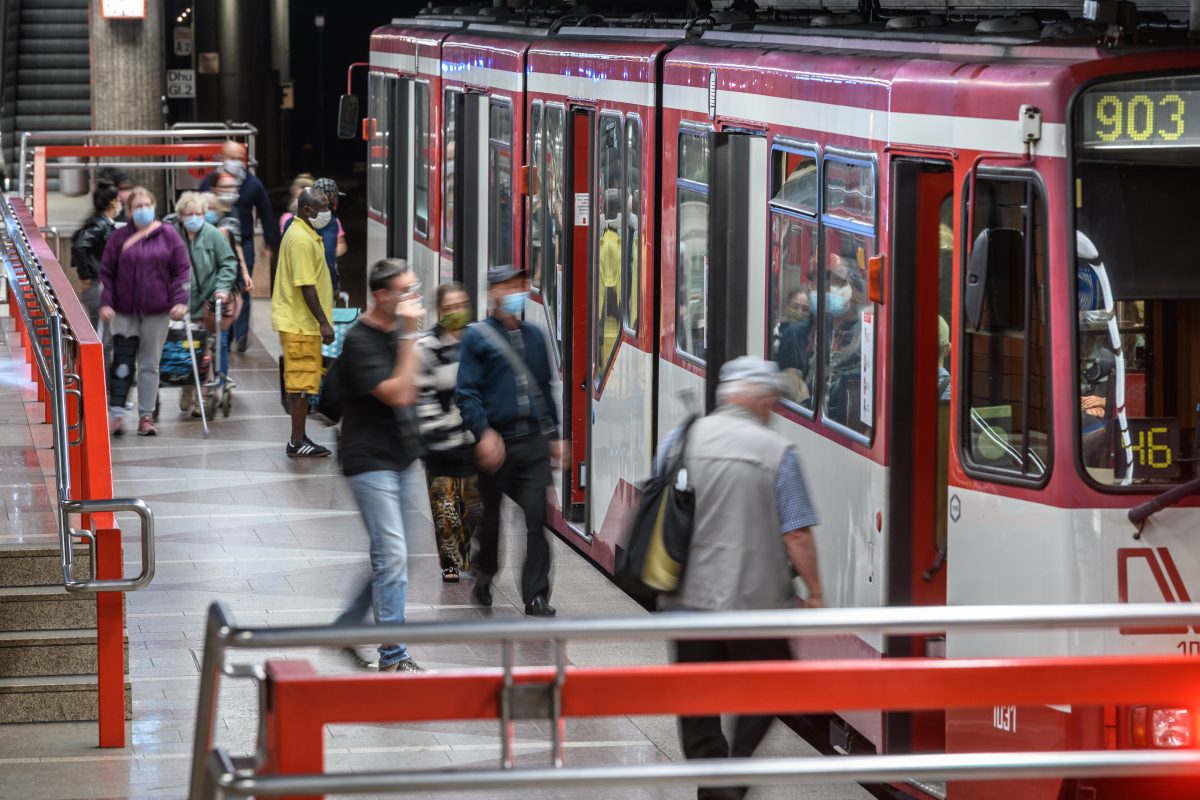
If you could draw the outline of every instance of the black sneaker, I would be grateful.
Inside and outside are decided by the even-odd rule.
[[[311,458],[326,457],[332,455],[329,449],[311,441],[308,437],[305,437],[300,444],[296,445],[289,441],[286,448],[286,456],[296,458]]]
[[[381,665],[377,668],[379,672],[400,672],[417,673],[427,671],[417,663],[414,658],[410,657],[399,662],[389,665]]]

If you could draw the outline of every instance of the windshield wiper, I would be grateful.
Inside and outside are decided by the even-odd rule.
[[[1139,528],[1134,538],[1139,538],[1146,519],[1159,511],[1174,505],[1187,497],[1200,492],[1200,478],[1196,478],[1167,491],[1131,509],[1128,513],[1128,519]]]

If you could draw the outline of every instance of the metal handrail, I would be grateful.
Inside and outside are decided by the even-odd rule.
[[[30,246],[27,233],[13,212],[10,201],[6,200],[0,205],[3,217],[4,238],[10,243],[20,265],[20,275],[13,258],[3,257],[3,267],[13,287],[31,290],[41,316],[37,321],[22,297],[15,305],[29,335],[29,348],[50,400],[60,558],[64,587],[71,593],[125,592],[141,589],[153,580],[155,569],[153,512],[139,498],[73,499],[69,448],[73,444],[65,400],[69,393],[82,397],[82,388],[67,389],[65,338],[77,343],[77,338],[64,333],[62,308],[41,263]],[[75,529],[71,523],[71,514],[90,514],[103,512],[132,512],[138,514],[141,549],[141,568],[136,578],[102,579],[96,577],[97,561],[95,532]],[[73,577],[75,538],[87,542],[90,552],[90,579],[78,580]],[[47,335],[49,353],[41,340],[43,327]],[[73,363],[78,357],[72,353],[70,359]]]
[[[1143,628],[1200,624],[1200,603],[847,608],[711,612],[680,611],[638,617],[554,619],[532,624],[520,621],[238,628],[222,604],[212,603],[208,612],[194,740],[189,800],[210,800],[220,793],[241,796],[268,796],[484,789],[570,788],[652,784],[743,785],[805,780],[869,782],[917,779],[995,779],[1000,778],[1176,775],[1200,772],[1200,751],[1161,753],[1112,751],[1090,752],[957,754],[858,758],[707,761],[613,769],[506,769],[463,773],[409,772],[266,776],[254,772],[265,764],[265,729],[261,718],[256,758],[233,758],[213,744],[220,679],[238,670],[226,665],[227,651],[313,647],[342,647],[390,641],[413,643],[484,642],[501,644],[506,680],[512,668],[509,652],[514,642],[552,641],[560,660],[564,640],[660,640],[785,638],[868,633],[895,635],[1024,629]],[[266,706],[263,672],[243,668],[259,682],[260,709]]]
[[[30,131],[21,133],[18,170],[18,196],[24,200],[29,200],[27,174],[30,167],[30,144],[34,141],[89,141],[100,138],[149,139],[175,140],[180,139],[211,139],[215,136],[248,138],[247,153],[249,166],[256,166],[254,141],[260,131],[248,122],[216,129],[199,127],[176,129],[148,130],[62,131]],[[104,165],[125,168],[152,169],[157,164],[166,164],[170,169],[208,167],[210,162],[115,162],[109,164]],[[67,165],[72,168],[80,168],[87,165],[75,164]],[[48,169],[63,166],[47,164]]]

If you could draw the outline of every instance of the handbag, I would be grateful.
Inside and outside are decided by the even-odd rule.
[[[673,593],[681,585],[693,533],[695,502],[695,492],[688,479],[684,458],[689,432],[697,417],[693,414],[683,424],[665,469],[645,481],[641,488],[641,496],[623,546],[617,546],[615,577],[619,585],[634,597],[649,599],[660,593]]]

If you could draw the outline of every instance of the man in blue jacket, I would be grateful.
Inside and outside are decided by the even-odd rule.
[[[232,205],[243,231],[242,246],[245,263],[248,271],[253,274],[255,261],[254,213],[257,209],[264,240],[264,254],[269,265],[273,254],[278,249],[280,234],[267,192],[261,180],[247,169],[245,145],[233,140],[228,140],[222,145],[223,167],[205,177],[200,186],[202,192],[212,191],[218,173],[223,172],[234,176],[240,182],[236,197],[220,197],[221,201]],[[251,303],[243,303],[242,310],[232,329],[232,337],[238,351],[243,353],[247,349]]]
[[[527,616],[553,616],[556,610],[548,604],[551,555],[545,532],[546,491],[551,482],[551,460],[560,461],[566,449],[559,436],[557,413],[551,389],[552,370],[544,337],[538,329],[520,320],[527,295],[524,270],[507,265],[490,268],[488,275],[491,317],[470,327],[462,339],[456,393],[463,420],[475,436],[479,486],[485,510],[477,530],[480,575],[473,589],[473,598],[484,607],[492,604],[491,582],[498,569],[498,559],[501,497],[507,493],[524,512],[528,538],[521,587]]]

